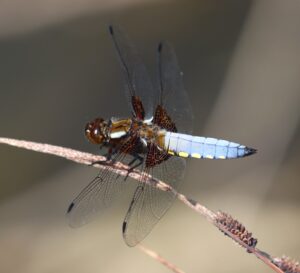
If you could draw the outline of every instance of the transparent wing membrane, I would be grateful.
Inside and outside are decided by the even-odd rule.
[[[175,52],[172,46],[167,42],[161,42],[158,47],[158,84],[160,92],[160,96],[158,96],[156,102],[162,106],[175,124],[178,131],[188,133],[192,133],[193,125],[193,115],[191,105],[183,83],[183,74],[180,69]]]
[[[113,171],[113,166],[109,162],[105,162],[105,168],[101,170],[96,178],[89,183],[73,201],[68,208],[67,215],[69,219],[69,222],[72,227],[78,227],[83,225],[93,219],[96,214],[106,207],[110,206],[111,202],[117,198],[124,188],[127,183],[124,177],[117,174]],[[135,137],[125,138],[119,148],[119,152],[112,158],[112,161],[120,161],[127,165],[134,158],[129,154],[134,152],[137,147]]]
[[[165,192],[160,190],[145,183],[146,177],[140,182],[136,190],[123,224],[123,237],[128,246],[134,246],[144,239],[149,234],[153,228],[171,206],[174,200],[175,196],[173,192]],[[171,157],[171,158],[152,168],[145,170],[146,172],[172,186],[176,190],[177,190],[183,178],[185,167],[185,160],[177,157]]]
[[[113,200],[115,200],[120,194],[126,185],[126,181],[123,176],[120,176],[112,171],[112,167],[108,165],[105,169],[100,171],[99,173],[81,192],[72,202],[69,207],[67,213],[67,218],[68,216],[70,226],[75,227],[79,227],[87,223],[93,219],[103,209],[110,206]],[[124,154],[120,154],[116,157],[123,162],[128,161],[132,158]]]
[[[124,33],[120,32],[119,28],[110,25],[109,30],[114,44],[123,70],[123,74],[125,82],[125,94],[127,98],[129,104],[132,109],[133,113],[138,116],[139,113],[136,113],[133,105],[132,104],[132,96],[136,96],[139,97],[143,104],[145,111],[145,118],[150,119],[153,115],[153,103],[157,95],[154,89],[150,78],[148,73],[135,48],[131,43]]]

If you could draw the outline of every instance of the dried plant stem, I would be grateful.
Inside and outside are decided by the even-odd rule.
[[[146,254],[159,262],[164,265],[169,269],[176,273],[186,273],[174,265],[169,262],[161,256],[155,252],[151,250],[140,244],[139,243],[138,248]]]
[[[182,194],[178,193],[172,188],[164,182],[147,175],[148,178],[146,183],[156,187],[164,191],[170,191],[174,192],[179,200],[192,209],[204,217],[225,234],[231,238],[250,253],[252,253],[277,273],[289,273],[286,271],[281,269],[276,259],[255,247],[256,243],[252,245],[247,244],[243,239],[241,232],[245,232],[245,228],[236,220],[232,220],[232,218],[228,218],[240,228],[244,229],[235,235],[232,231],[232,227],[228,227],[219,221],[219,214],[212,211],[192,199],[188,198]],[[0,143],[5,144],[38,152],[55,155],[81,164],[90,165],[94,162],[99,161],[106,161],[105,157],[83,152],[76,150],[48,144],[44,144],[33,142],[8,138],[0,138]],[[132,171],[128,174],[129,167],[120,162],[113,163],[112,171],[123,176],[128,176],[138,181],[144,174],[137,170]],[[142,250],[150,256],[162,263],[175,272],[182,272],[154,252],[149,250],[144,247],[140,246],[141,251]],[[100,169],[106,167],[100,164],[92,165]],[[247,235],[253,235],[246,231]],[[300,271],[295,271],[291,273],[297,273]]]

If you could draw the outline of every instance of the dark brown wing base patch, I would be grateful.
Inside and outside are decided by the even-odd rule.
[[[168,131],[173,132],[177,132],[177,129],[175,124],[171,119],[166,110],[160,105],[158,105],[155,110],[153,123]],[[150,144],[148,152],[146,159],[146,167],[153,167],[157,165],[170,158],[170,155],[165,150],[161,150],[156,144]]]
[[[166,151],[162,150],[159,149],[156,144],[150,144],[146,159],[146,168],[150,168],[160,164],[161,163],[169,158],[170,156]]]
[[[132,101],[132,106],[135,114],[137,118],[143,120],[145,117],[145,112],[142,102],[140,98],[136,96],[132,96],[131,103]]]
[[[167,130],[168,131],[173,132],[177,132],[177,129],[175,124],[171,119],[166,110],[160,105],[159,104],[156,108],[154,116],[154,123]]]

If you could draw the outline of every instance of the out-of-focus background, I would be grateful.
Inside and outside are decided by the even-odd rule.
[[[12,0],[0,2],[0,112],[1,136],[55,144],[95,153],[99,150],[84,139],[83,129],[87,121],[97,116],[123,116],[128,114],[122,89],[121,72],[107,29],[109,23],[119,24],[133,40],[151,72],[155,71],[157,41],[167,39],[174,45],[184,75],[185,85],[191,99],[195,117],[195,134],[227,139],[257,148],[259,154],[242,160],[217,161],[191,160],[181,192],[214,210],[220,209],[233,215],[245,224],[258,240],[258,247],[276,256],[284,254],[300,259],[299,219],[300,203],[300,122],[300,2],[275,0],[246,1],[234,0],[171,1],[131,0],[42,0]],[[0,145],[0,272],[11,273],[169,272],[163,266],[142,253],[136,248],[128,248],[121,237],[121,225],[130,200],[135,182],[115,205],[96,221],[80,229],[70,229],[64,214],[69,203],[96,174],[97,170],[54,157]],[[264,264],[234,244],[198,215],[180,203],[176,203],[144,241],[145,245],[155,250],[187,272],[272,272]]]

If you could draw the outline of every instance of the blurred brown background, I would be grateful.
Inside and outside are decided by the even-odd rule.
[[[258,247],[276,256],[285,254],[300,260],[299,218],[300,202],[300,128],[299,124],[300,106],[300,2],[275,0],[247,1],[234,0],[208,1],[68,0],[11,0],[0,2],[0,108],[1,136],[49,143],[97,153],[98,149],[84,140],[83,129],[86,121],[97,116],[127,116],[127,106],[122,92],[121,71],[107,29],[108,24],[115,23],[123,27],[136,45],[152,73],[155,69],[155,51],[158,40],[167,39],[174,45],[184,74],[185,85],[191,99],[195,116],[195,134],[227,139],[258,148],[259,154],[242,160],[222,161],[190,160],[182,192],[212,209],[227,211],[244,223],[258,239]],[[99,220],[80,229],[70,229],[64,214],[71,199],[96,175],[97,170],[68,162],[63,159],[0,145],[0,272],[11,273],[169,272],[166,268],[143,254],[136,248],[128,248],[122,240],[121,225],[130,200],[135,182],[114,207],[107,210]],[[174,205],[143,243],[188,272],[272,272],[269,268],[234,244],[204,220],[179,202]]]

